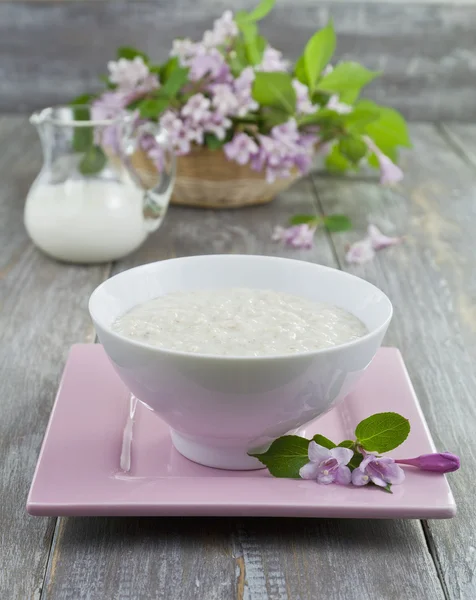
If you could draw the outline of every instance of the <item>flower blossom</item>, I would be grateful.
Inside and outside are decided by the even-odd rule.
[[[381,184],[390,184],[399,182],[403,177],[403,172],[397,165],[392,162],[390,158],[383,153],[373,141],[372,139],[367,136],[363,136],[362,138],[371,152],[374,153],[379,163],[381,176],[380,180]]]
[[[396,463],[414,466],[422,470],[443,473],[453,472],[460,468],[460,460],[458,456],[448,452],[439,453],[425,454],[412,459],[403,459],[395,460]]]
[[[388,457],[382,457],[371,454],[364,454],[364,457],[359,467],[353,470],[351,477],[353,486],[364,486],[371,482],[380,487],[386,487],[389,485],[399,484],[403,482],[405,478],[405,472],[396,464],[394,460]]]
[[[202,94],[198,93],[189,98],[189,99],[182,109],[180,114],[184,117],[188,117],[192,123],[198,124],[206,119],[210,116],[210,111],[211,101]]]
[[[326,485],[334,482],[340,484],[345,485],[350,483],[352,478],[350,469],[347,465],[353,457],[353,452],[350,448],[336,447],[329,450],[313,441],[311,441],[308,450],[309,462],[300,469],[299,473],[301,478],[315,480],[319,483]]]
[[[351,245],[347,250],[345,257],[346,262],[349,263],[362,264],[373,259],[375,255],[375,251],[377,251],[390,246],[398,244],[401,242],[401,238],[397,237],[391,237],[384,235],[374,224],[369,224],[367,231],[367,236]]]
[[[137,56],[131,60],[122,58],[117,61],[109,61],[108,65],[109,75],[109,79],[112,83],[116,84],[119,91],[132,91],[144,93],[158,87],[158,81],[156,75],[151,75],[148,67],[141,56]]]
[[[244,133],[237,133],[230,142],[224,145],[224,152],[229,160],[233,160],[239,164],[244,165],[248,163],[251,156],[257,153],[259,149],[257,143],[251,137]]]
[[[299,224],[301,225],[296,225],[286,228],[280,226],[276,226],[272,235],[272,241],[282,242],[295,248],[303,248],[310,249],[313,245],[316,227],[312,227],[307,224]]]
[[[339,114],[350,114],[353,110],[352,106],[345,103],[339,101],[339,97],[336,95],[330,96],[330,98],[325,108],[331,109]]]
[[[261,62],[256,68],[257,71],[273,72],[274,71],[288,71],[290,64],[290,62],[284,59],[282,53],[278,50],[269,45],[265,48]]]
[[[310,114],[314,113],[318,110],[319,106],[317,105],[313,105],[310,99],[309,94],[309,90],[307,86],[296,79],[293,79],[292,84],[296,93],[296,109],[297,113],[304,114]]]
[[[233,15],[232,11],[228,10],[223,13],[223,15],[214,21],[213,29],[204,33],[202,42],[207,47],[215,47],[224,45],[231,39],[238,35],[238,28]]]

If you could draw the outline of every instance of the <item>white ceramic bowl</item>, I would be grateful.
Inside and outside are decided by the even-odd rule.
[[[134,395],[156,412],[169,424],[174,447],[189,459],[208,466],[230,469],[260,469],[261,463],[247,455],[248,451],[265,447],[275,438],[301,426],[327,411],[347,395],[372,360],[383,339],[392,315],[392,305],[384,293],[366,281],[341,271],[306,262],[273,257],[230,255],[210,255],[168,260],[140,266],[117,275],[101,284],[90,297],[89,309],[99,338],[117,373]],[[289,355],[266,357],[224,357],[168,351],[126,338],[111,330],[114,320],[136,305],[167,293],[186,290],[219,288],[238,287],[267,289],[294,294],[314,301],[331,303],[354,314],[367,326],[369,333],[360,339],[332,348]]]

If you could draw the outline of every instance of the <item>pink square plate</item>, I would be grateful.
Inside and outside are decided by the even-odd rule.
[[[172,446],[167,425],[138,402],[134,417],[131,451],[124,436],[131,426],[129,393],[115,373],[100,345],[74,345],[70,352],[45,437],[27,503],[27,510],[31,515],[74,516],[153,516],[168,515],[191,516],[267,516],[373,518],[449,518],[455,515],[455,503],[445,476],[408,469],[405,483],[395,487],[392,496],[374,487],[358,488],[333,485],[325,486],[309,481],[272,478],[266,470],[235,472],[203,467],[182,457]],[[336,441],[350,438],[356,423],[375,412],[395,410],[410,419],[412,430],[408,439],[392,456],[409,457],[434,451],[434,446],[399,351],[394,348],[381,348],[356,389],[343,403],[307,427],[305,435],[309,437],[319,432]],[[123,468],[130,458],[129,472],[120,469],[122,454]]]

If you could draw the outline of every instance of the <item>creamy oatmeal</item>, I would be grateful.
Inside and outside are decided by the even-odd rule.
[[[367,333],[366,327],[358,318],[344,310],[329,304],[317,303],[289,294],[267,290],[239,288],[224,288],[209,290],[177,292],[158,297],[137,306],[116,320],[112,327],[114,331],[132,339],[169,350],[225,356],[263,356],[289,354],[331,347],[359,338]]]

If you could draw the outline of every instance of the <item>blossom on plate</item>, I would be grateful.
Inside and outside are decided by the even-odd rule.
[[[386,488],[389,485],[399,484],[403,482],[405,478],[405,472],[395,462],[392,458],[379,456],[372,454],[365,453],[362,461],[359,467],[352,472],[352,484],[356,486],[364,486],[371,482],[380,487]]]
[[[458,456],[448,452],[444,452],[440,453],[425,454],[412,459],[400,459],[395,461],[396,463],[414,466],[422,470],[431,471],[442,473],[454,472],[460,468],[460,460]]]
[[[326,485],[332,483],[336,483],[345,485],[351,483],[351,472],[347,465],[353,457],[353,451],[348,448],[339,447],[328,449],[311,440],[308,450],[309,462],[300,469],[299,473],[301,478],[315,480],[319,483]]]

